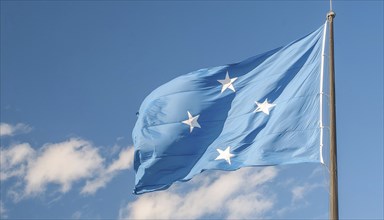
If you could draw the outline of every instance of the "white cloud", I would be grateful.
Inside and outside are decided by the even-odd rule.
[[[85,186],[82,188],[81,193],[82,194],[88,195],[96,193],[96,191],[100,189],[105,187],[107,183],[111,181],[114,176],[114,175],[110,173],[107,173],[104,171],[103,170],[100,176],[96,178],[91,180],[87,180]]]
[[[24,198],[38,195],[46,191],[46,187],[50,184],[55,184],[59,186],[61,194],[69,191],[74,183],[80,181],[86,181],[81,193],[84,194],[93,194],[99,189],[106,186],[119,171],[132,168],[133,160],[133,148],[129,147],[120,151],[119,157],[107,166],[105,164],[105,159],[99,153],[98,148],[94,146],[91,142],[78,138],[74,138],[63,142],[46,144],[38,150],[33,149],[28,143],[13,145],[7,148],[1,148],[1,159],[0,180],[5,181],[13,177],[17,177],[15,183],[7,190],[7,194],[16,202]]]
[[[260,192],[256,191],[256,192],[249,193],[238,196],[227,203],[227,209],[229,214],[227,218],[230,219],[244,219],[254,217],[259,219],[263,217],[262,214],[266,212],[267,210],[271,210],[274,204],[272,198],[268,198]]]
[[[292,198],[290,204],[281,208],[277,210],[276,211],[276,215],[280,217],[284,217],[287,213],[291,213],[309,206],[310,204],[305,200],[305,196],[317,186],[306,183],[306,184],[298,186],[293,186],[293,188],[291,188],[291,192]]]
[[[31,127],[25,124],[21,123],[19,123],[15,125],[13,125],[5,123],[0,123],[0,137],[7,136],[12,136],[16,134],[23,133],[27,133],[31,131],[32,129]]]
[[[111,173],[117,171],[129,169],[133,164],[133,159],[134,149],[133,147],[129,147],[129,148],[124,149],[120,152],[119,157],[116,161],[115,161],[108,167],[107,172]]]
[[[5,207],[4,206],[3,202],[1,200],[0,203],[0,219],[3,219],[8,218],[7,211]]]
[[[292,202],[296,202],[303,199],[305,196],[313,190],[319,187],[321,187],[324,185],[322,184],[316,183],[310,184],[306,183],[306,184],[299,186],[297,186],[293,187],[291,191],[292,195]]]
[[[274,204],[274,200],[271,192],[266,193],[265,183],[272,180],[277,174],[277,169],[273,167],[262,168],[264,169],[250,168],[245,168],[232,172],[217,172],[206,172],[195,177],[189,184],[183,183],[183,187],[188,185],[188,189],[180,189],[178,184],[165,191],[156,192],[140,195],[137,200],[128,204],[120,209],[119,216],[122,219],[167,219],[171,218],[180,219],[195,219],[214,214],[225,218],[261,218],[265,212],[270,211]]]
[[[97,148],[93,147],[89,142],[79,139],[70,139],[69,141],[53,144],[48,144],[44,146],[40,155],[32,162],[30,164],[28,168],[28,172],[25,177],[26,186],[25,191],[27,195],[35,193],[39,193],[45,190],[45,186],[49,183],[55,183],[61,185],[61,191],[66,193],[74,182],[84,178],[88,178],[94,176],[96,172],[102,168],[103,160],[98,153]]]
[[[297,184],[296,181],[292,180],[288,185],[285,185],[286,189],[290,189],[291,196],[291,200],[290,204],[283,207],[277,210],[276,211],[276,215],[280,217],[284,216],[288,213],[291,213],[296,211],[307,207],[311,205],[306,199],[307,196],[314,190],[318,188],[326,187],[326,185],[328,185],[323,182],[310,183],[310,182],[303,183]],[[316,175],[320,176],[321,173],[320,173],[317,168],[312,171],[311,175],[309,175],[309,178],[313,178]],[[320,196],[318,199],[321,200]]]
[[[133,164],[133,157],[134,149],[132,146],[121,151],[119,155],[119,158],[109,165],[107,169],[103,170],[98,177],[92,180],[87,180],[86,184],[83,188],[81,192],[83,194],[93,194],[99,189],[105,187],[108,182],[116,175],[118,171],[125,170],[131,168]]]
[[[75,211],[77,212],[73,213],[71,218],[74,219],[81,219],[82,213],[81,211]]]
[[[11,147],[7,149],[1,149],[0,152],[0,159],[1,157],[0,166],[0,180],[2,181],[15,176],[22,176],[25,174],[27,166],[28,161],[30,161],[35,155],[35,151],[28,143],[24,143],[22,144],[18,144]]]
[[[12,125],[5,123],[0,123],[0,136],[5,136],[14,134],[13,133],[13,131],[14,129]]]

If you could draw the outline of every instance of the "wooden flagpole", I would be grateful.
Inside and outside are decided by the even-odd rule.
[[[334,50],[334,43],[333,24],[333,20],[336,14],[332,10],[332,4],[330,9],[330,11],[327,15],[329,26],[329,36],[330,34],[329,43],[329,59],[330,89],[330,135],[330,219],[335,220],[339,220],[338,205],[338,188],[337,165],[337,152],[336,129],[336,110],[335,101],[336,103],[335,94],[335,85]]]

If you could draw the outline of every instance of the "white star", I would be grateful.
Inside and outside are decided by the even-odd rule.
[[[201,128],[201,127],[198,122],[199,115],[193,117],[189,111],[187,111],[188,115],[188,118],[190,118],[181,122],[190,126],[190,133],[192,132],[194,127],[196,127]]]
[[[235,156],[234,154],[230,153],[230,146],[228,146],[224,151],[220,149],[217,149],[218,153],[219,151],[219,156],[217,156],[217,158],[215,160],[223,159],[227,161],[229,165],[230,164],[231,164],[230,158]]]
[[[270,108],[272,108],[277,104],[272,104],[267,102],[269,101],[266,99],[265,100],[263,103],[255,102],[257,106],[257,108],[253,111],[256,112],[261,112],[261,111],[268,115],[269,115]]]
[[[226,76],[224,80],[216,80],[222,84],[221,94],[222,93],[228,88],[235,92],[235,88],[234,88],[232,83],[236,80],[237,80],[238,77],[233,78],[231,79],[228,74],[228,72],[227,70]]]

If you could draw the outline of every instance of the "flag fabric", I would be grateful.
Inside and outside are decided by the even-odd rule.
[[[166,189],[176,181],[186,181],[205,170],[235,170],[242,167],[300,163],[305,162],[320,162],[321,153],[320,148],[320,75],[321,51],[324,25],[317,30],[306,36],[287,45],[256,56],[238,63],[197,70],[174,79],[154,90],[142,103],[132,135],[135,149],[134,160],[134,167],[136,174],[134,194],[138,194]]]

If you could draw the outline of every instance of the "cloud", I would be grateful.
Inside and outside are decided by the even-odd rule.
[[[32,129],[31,127],[25,124],[21,123],[19,123],[15,125],[13,125],[5,123],[0,123],[0,137],[8,136],[12,136],[16,134],[23,133],[27,133],[31,131]]]
[[[266,193],[267,189],[266,183],[274,179],[277,174],[277,169],[273,167],[261,168],[263,169],[251,168],[245,168],[232,172],[206,172],[195,177],[189,184],[183,183],[183,186],[188,186],[188,189],[178,187],[182,184],[172,187],[166,191],[162,191],[150,193],[139,196],[137,200],[126,205],[119,210],[119,219],[167,219],[171,218],[180,219],[195,219],[214,214],[223,218],[262,218],[263,214],[273,208],[274,200],[271,192]]]
[[[23,144],[19,144],[15,145],[8,149],[1,149],[0,152],[0,159],[1,157],[0,166],[0,180],[3,181],[15,176],[22,176],[25,174],[28,163],[35,155],[35,150],[27,143],[21,143]]]
[[[84,178],[88,178],[94,176],[96,172],[102,168],[103,160],[98,153],[97,148],[93,147],[91,143],[87,141],[79,139],[70,139],[69,141],[53,144],[48,144],[44,146],[40,155],[29,165],[27,174],[25,177],[26,185],[25,192],[27,195],[44,191],[45,187],[48,183],[55,183],[61,185],[61,191],[66,193],[74,182]]]
[[[262,218],[262,214],[269,210],[271,210],[274,204],[272,198],[268,198],[261,192],[256,191],[238,196],[227,203],[227,209],[229,214],[227,218],[230,219],[244,219],[249,218],[255,216],[258,218]]]
[[[299,180],[291,179],[280,185],[285,188],[286,188],[287,192],[291,195],[291,199],[290,204],[287,204],[283,207],[279,209],[275,212],[278,217],[282,217],[287,215],[287,213],[293,213],[303,209],[308,209],[309,206],[314,205],[307,200],[308,196],[312,193],[317,189],[322,188],[323,192],[327,192],[327,188],[328,184],[324,175],[325,169],[324,165],[319,164],[316,168],[308,171],[310,171],[307,176],[305,182]],[[326,197],[318,197],[316,202],[323,201],[327,201],[328,198],[325,195],[321,193],[319,194]],[[320,206],[317,203],[316,206]]]
[[[306,182],[298,185],[294,185],[291,190],[292,198],[292,203],[295,203],[299,201],[304,199],[307,194],[318,188],[325,187],[328,185],[325,181],[326,179],[327,168],[323,165],[319,165],[314,169],[312,171],[308,177],[308,179],[316,180],[317,182]],[[324,181],[319,182],[318,181],[317,177],[322,177]]]
[[[323,187],[325,185],[317,183],[311,183],[313,184],[306,183],[306,184],[299,186],[297,186],[293,187],[291,191],[292,195],[292,202],[296,202],[302,200],[305,196],[313,190],[319,187]]]
[[[121,151],[119,155],[119,158],[115,161],[108,167],[107,172],[111,173],[117,171],[128,169],[133,166],[133,158],[134,148],[132,147],[128,148],[127,148]]]
[[[291,189],[291,193],[292,197],[290,204],[277,210],[276,211],[276,215],[280,217],[284,216],[288,213],[291,213],[307,207],[311,204],[305,200],[306,196],[315,189],[320,187],[324,187],[324,184],[314,183],[304,183],[306,184],[295,186],[294,185]]]
[[[133,163],[133,148],[129,147],[120,151],[118,159],[114,160],[107,167],[105,164],[106,159],[101,156],[97,148],[91,142],[78,138],[73,138],[66,141],[55,143],[48,143],[38,150],[33,149],[28,143],[13,145],[7,148],[1,148],[1,159],[0,180],[5,181],[13,177],[17,177],[16,181],[7,191],[7,195],[11,197],[16,202],[24,198],[38,195],[45,192],[48,185],[53,184],[58,185],[60,193],[65,193],[69,191],[74,183],[81,181],[86,181],[85,185],[80,193],[85,194],[90,194],[94,193],[99,189],[105,186],[121,170],[129,169]]]
[[[120,152],[119,156],[120,157],[116,160],[100,173],[100,175],[96,178],[92,180],[87,180],[86,184],[81,191],[82,194],[94,194],[97,190],[106,186],[106,185],[117,173],[119,171],[125,170],[131,168],[133,164],[133,157],[134,149],[135,148],[131,147],[125,149]]]
[[[71,218],[74,219],[81,219],[82,215],[82,212],[80,211],[75,211],[77,212],[73,213]]]
[[[5,207],[4,206],[3,202],[1,200],[0,203],[0,219],[3,219],[8,218],[7,211]]]

